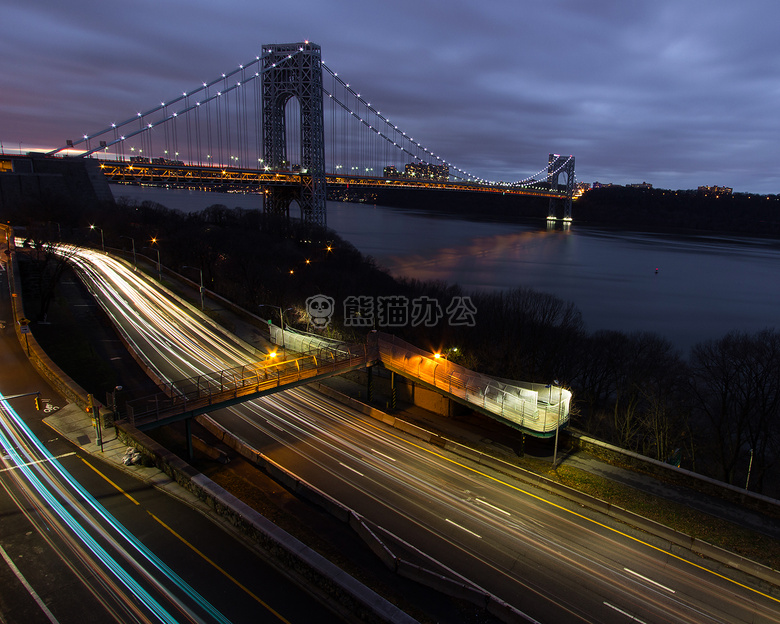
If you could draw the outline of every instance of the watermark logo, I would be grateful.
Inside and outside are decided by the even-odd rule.
[[[454,296],[444,310],[437,299],[426,296],[410,299],[404,296],[347,296],[343,302],[344,326],[359,328],[395,328],[409,326],[435,327],[446,316],[449,326],[474,326],[477,309],[469,296]],[[316,295],[306,299],[306,308],[313,325],[318,328],[324,328],[329,325],[336,307],[333,298],[322,295]]]
[[[306,310],[311,320],[311,323],[317,328],[324,328],[328,326],[335,310],[335,302],[333,298],[323,295],[315,295],[306,299]]]

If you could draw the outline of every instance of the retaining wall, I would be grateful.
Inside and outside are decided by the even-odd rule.
[[[414,624],[415,620],[304,544],[281,529],[250,507],[197,471],[184,461],[141,432],[124,423],[117,423],[118,436],[124,443],[135,448],[162,471],[184,488],[193,494],[264,550],[281,569],[325,599],[340,614],[355,622]]]
[[[18,263],[16,256],[17,252],[13,246],[13,228],[0,224],[0,231],[7,234],[12,251],[8,264],[8,274],[14,329],[22,347],[27,353],[30,361],[41,376],[47,379],[55,390],[69,401],[79,406],[82,410],[86,410],[88,393],[53,362],[39,344],[31,331],[23,335],[19,321],[25,318],[20,275]]]
[[[405,550],[415,552],[418,558],[429,563],[429,568],[394,555],[391,547],[374,532],[360,515],[320,490],[287,470],[241,440],[207,416],[201,415],[195,419],[221,441],[258,466],[295,494],[317,505],[337,519],[348,524],[388,568],[401,576],[452,597],[467,601],[495,615],[507,624],[529,623],[533,620],[507,603],[449,570],[411,545],[394,536],[394,541],[403,543]],[[424,433],[422,429],[410,425],[415,432]],[[440,568],[449,573],[437,572]]]

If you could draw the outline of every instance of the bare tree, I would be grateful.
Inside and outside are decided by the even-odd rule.
[[[738,475],[742,478],[751,450],[753,455],[753,473],[759,488],[766,470],[777,461],[780,412],[780,334],[775,330],[765,330],[752,335],[742,332],[731,332],[720,340],[703,342],[694,346],[691,353],[692,381],[691,385],[701,446],[718,477],[730,483],[735,483]]]

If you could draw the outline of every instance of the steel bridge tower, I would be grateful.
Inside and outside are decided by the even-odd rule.
[[[285,106],[292,97],[297,98],[300,110],[300,187],[270,186],[265,209],[278,216],[289,215],[289,205],[294,200],[299,201],[303,222],[326,226],[326,192],[322,66],[320,46],[309,42],[290,44],[274,44],[263,46],[262,102],[263,148],[265,164],[274,171],[292,167],[287,152],[287,130],[285,120]]]
[[[574,188],[575,172],[575,160],[574,156],[563,156],[555,154],[550,154],[548,159],[547,182],[551,189],[557,189],[559,176],[563,173],[566,177],[566,196],[563,198],[551,198],[549,202],[548,219],[555,221],[558,217],[559,206],[563,205],[563,220],[571,221],[572,217],[572,200]]]

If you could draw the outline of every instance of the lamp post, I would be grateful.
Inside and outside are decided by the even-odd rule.
[[[293,309],[292,307],[284,310],[279,306],[274,305],[270,304],[259,304],[259,308],[266,307],[272,307],[278,309],[280,313],[280,318],[282,334],[282,348],[285,349],[284,325],[283,312],[288,311]]]
[[[90,225],[90,229],[96,229],[100,230],[101,236],[101,245],[102,251],[105,255],[104,236],[103,229],[99,227],[94,225]]]
[[[132,243],[132,247],[133,261],[134,267],[138,268],[137,267],[136,255],[134,239],[132,237],[124,235],[120,235],[120,237],[130,239]]]
[[[440,352],[436,352],[434,355],[435,364],[433,372],[433,384],[436,388],[436,381],[435,376],[438,366],[441,362],[439,361],[443,358],[445,361],[447,358],[447,351],[443,354]]]
[[[554,380],[554,384],[559,386],[559,396],[558,417],[556,423],[554,447],[553,467],[555,467],[557,462],[557,457],[558,439],[560,424],[561,411],[562,395],[562,387],[560,387],[558,380]],[[551,395],[552,388],[551,386],[550,391]]]
[[[156,251],[157,255],[157,263],[158,281],[162,282],[161,281],[161,269],[160,252],[158,248],[148,247],[143,247],[143,249],[147,249]],[[157,242],[154,238],[152,242]]]
[[[189,269],[198,270],[200,274],[200,293],[201,307],[202,311],[205,310],[204,299],[204,295],[203,274],[202,269],[190,266],[183,266],[182,269]]]

